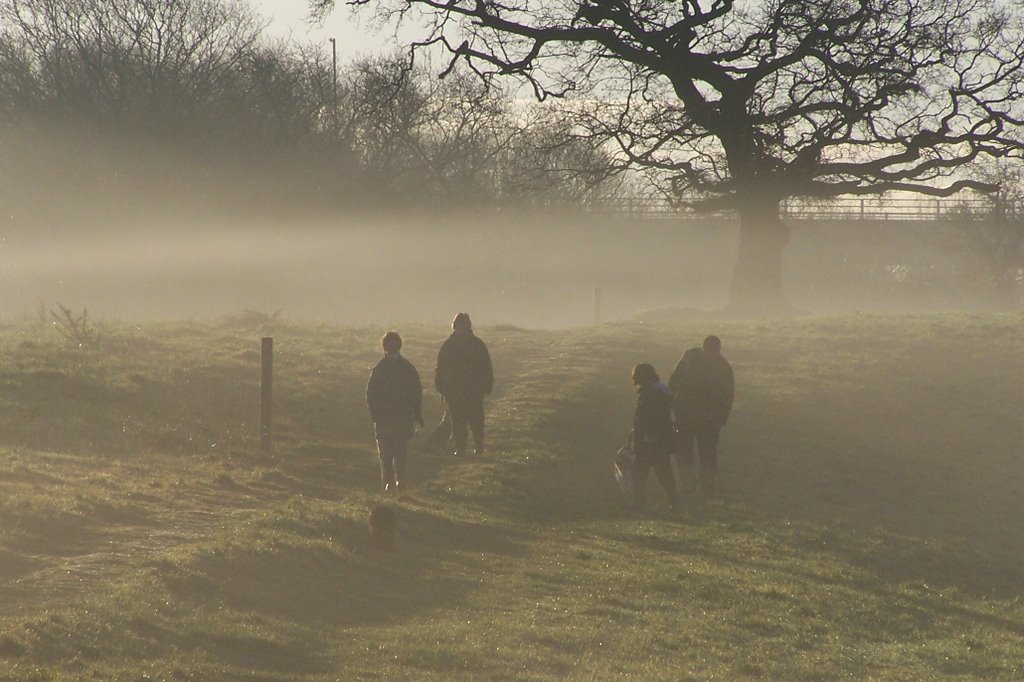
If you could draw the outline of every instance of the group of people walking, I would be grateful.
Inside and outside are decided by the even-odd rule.
[[[663,383],[652,365],[645,363],[636,365],[632,371],[632,380],[638,391],[637,404],[631,436],[634,455],[632,474],[633,509],[642,510],[645,506],[647,482],[651,468],[668,495],[670,507],[676,511],[680,504],[680,491],[671,464],[672,454],[676,456],[679,481],[685,493],[699,492],[702,499],[713,496],[717,471],[717,449],[720,433],[730,414],[735,393],[734,378],[731,366],[721,353],[721,339],[713,335],[706,338],[701,347],[687,350],[677,364],[667,384]]]
[[[390,331],[381,340],[384,355],[372,371],[367,387],[366,398],[374,428],[381,465],[382,484],[386,493],[402,490],[408,457],[407,442],[414,435],[416,423],[423,427],[422,408],[422,384],[416,368],[401,355],[402,340],[398,332]],[[435,386],[444,401],[444,415],[437,431],[453,442],[455,455],[467,454],[468,434],[472,432],[475,455],[484,454],[484,396],[490,394],[493,388],[493,369],[486,344],[473,333],[471,319],[466,312],[456,314],[452,324],[452,333],[439,349],[435,373]]]
[[[680,492],[670,458],[675,454],[680,482],[684,492],[698,492],[705,498],[713,495],[717,468],[717,447],[721,430],[730,415],[734,394],[734,376],[730,365],[721,353],[721,340],[716,336],[708,336],[701,347],[687,350],[677,364],[666,386],[650,363],[641,363],[632,368],[632,380],[638,391],[631,438],[635,455],[632,466],[633,508],[644,508],[647,482],[651,468],[668,495],[672,509],[679,508]],[[474,334],[469,315],[461,311],[453,320],[452,333],[439,350],[434,378],[435,387],[444,400],[444,417],[431,439],[452,444],[454,455],[467,455],[468,437],[471,431],[476,456],[484,453],[484,397],[492,392],[494,381],[492,364],[486,344]],[[365,395],[374,427],[381,468],[382,485],[386,492],[398,492],[404,484],[408,454],[407,444],[415,432],[416,423],[422,427],[422,384],[416,368],[401,355],[402,340],[398,332],[388,331],[381,340],[384,355],[371,372]]]

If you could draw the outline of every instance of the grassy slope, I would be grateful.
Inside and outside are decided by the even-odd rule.
[[[709,325],[624,326],[565,332],[484,329],[498,368],[498,392],[489,403],[494,455],[477,462],[419,453],[411,465],[414,488],[399,500],[400,539],[394,554],[372,550],[365,529],[366,512],[376,502],[376,463],[361,393],[380,331],[278,324],[275,386],[279,436],[273,457],[254,455],[259,327],[244,320],[108,329],[101,353],[70,348],[35,327],[6,328],[0,344],[0,679],[608,679],[826,679],[842,677],[915,680],[942,677],[1013,679],[1024,677],[1024,541],[1019,530],[1024,516],[1024,317],[951,315],[913,318],[856,317],[769,323],[716,323],[739,379],[738,401],[722,443],[722,502],[675,519],[624,515],[609,475],[611,457],[629,424],[633,400],[627,377],[631,364],[649,359],[666,375],[682,350],[702,337]],[[407,353],[427,378],[442,329],[406,328]],[[665,504],[652,484],[654,507]]]

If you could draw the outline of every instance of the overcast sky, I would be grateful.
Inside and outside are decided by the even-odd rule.
[[[265,19],[269,20],[268,33],[274,36],[291,36],[301,42],[326,42],[333,36],[337,41],[339,62],[355,56],[394,50],[395,44],[390,29],[376,35],[366,25],[366,21],[359,21],[351,15],[343,0],[338,0],[336,10],[328,17],[323,26],[312,25],[307,21],[308,7],[306,0],[249,0],[252,5]]]

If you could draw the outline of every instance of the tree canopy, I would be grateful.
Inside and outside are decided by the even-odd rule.
[[[506,205],[520,200],[572,204],[610,189],[608,153],[596,141],[567,139],[561,132],[569,125],[544,111],[521,112],[505,91],[485,88],[462,67],[440,82],[422,64],[410,65],[404,54],[367,58],[334,68],[325,47],[266,38],[263,21],[244,0],[0,0],[0,151],[6,162],[0,170],[0,199],[27,223],[58,224],[90,205],[105,215],[97,221],[152,213],[155,204],[250,211],[260,214],[403,206]]]

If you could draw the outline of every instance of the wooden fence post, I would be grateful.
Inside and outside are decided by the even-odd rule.
[[[272,452],[272,391],[273,357],[273,337],[263,337],[261,347],[261,373],[260,396],[260,453],[268,453]]]

